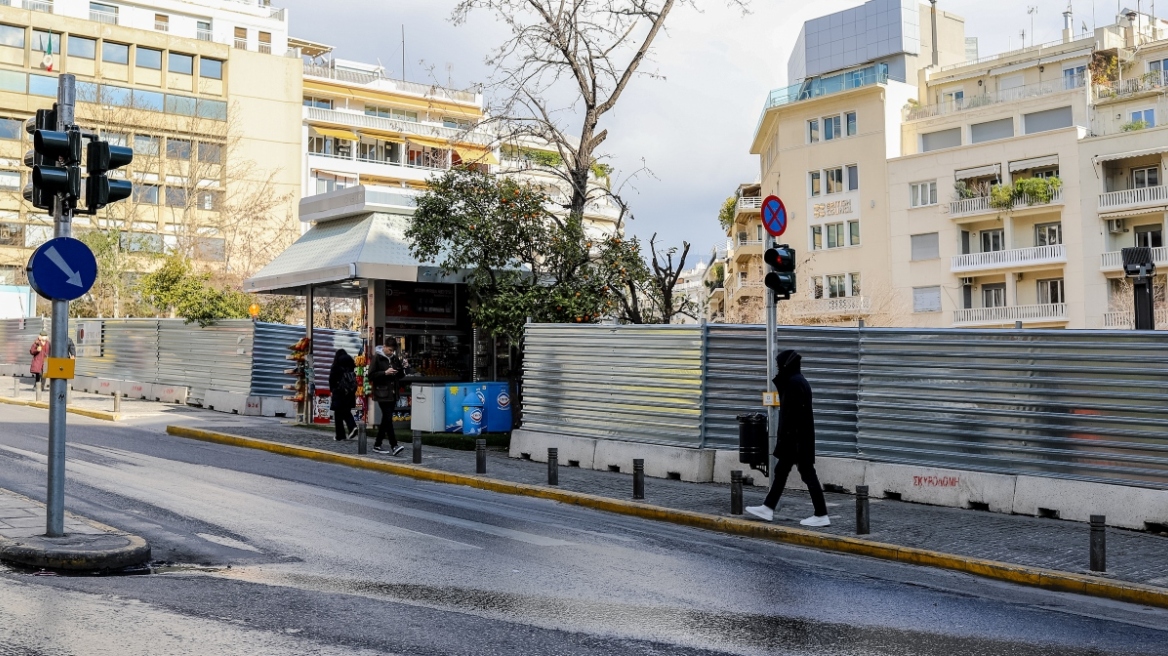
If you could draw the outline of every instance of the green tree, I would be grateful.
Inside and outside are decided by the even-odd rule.
[[[196,271],[188,260],[172,253],[155,272],[144,275],[138,282],[136,289],[147,303],[151,304],[159,314],[182,318],[188,323],[196,322],[204,328],[220,320],[249,318],[249,308],[253,303],[260,304],[259,321],[286,322],[298,307],[296,300],[288,297],[258,297],[231,286],[215,283],[210,273]]]
[[[736,214],[737,196],[730,196],[724,202],[719,211],[718,216],[719,223],[724,231],[729,231],[734,223]]]

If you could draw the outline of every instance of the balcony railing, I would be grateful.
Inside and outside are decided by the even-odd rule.
[[[1115,329],[1134,329],[1134,313],[1129,311],[1113,311],[1105,313],[1104,318],[1104,327]],[[1168,323],[1168,308],[1157,308],[1155,312],[1155,323],[1158,328]]]
[[[460,129],[402,120],[314,107],[305,107],[305,118],[310,122],[315,121],[336,124],[359,129],[365,129],[405,134],[415,134],[419,136],[444,139],[452,142],[471,143],[482,145],[491,145],[494,140],[494,136],[481,130],[468,131]]]
[[[1086,82],[1086,75],[1078,75],[994,92],[975,95],[965,98],[927,105],[907,108],[905,112],[905,120],[914,120],[956,113],[1002,103],[1010,103],[1083,88]]]
[[[163,32],[169,32],[170,25],[168,21],[155,20],[155,30]]]
[[[1168,186],[1153,186],[1140,188],[1109,192],[1101,194],[1099,198],[1099,211],[1113,211],[1129,209],[1136,209],[1144,205],[1161,205],[1168,204]]]
[[[989,196],[980,196],[951,202],[949,213],[954,218],[985,213],[1003,212],[1008,210],[994,207]],[[1052,192],[1050,201],[1042,201],[1023,194],[1016,200],[1011,209],[1016,210],[1028,207],[1062,203],[1062,192],[1061,188]]]
[[[773,90],[769,93],[758,122],[760,127],[767,111],[773,108],[867,86],[886,83],[889,79],[888,64],[876,64],[865,68],[826,77],[814,77],[795,85]]]
[[[954,324],[1011,324],[1018,321],[1067,321],[1067,307],[1065,303],[1053,303],[1051,304],[1022,305],[982,308],[959,309],[954,312]]]
[[[1146,93],[1162,92],[1168,85],[1168,71],[1162,70],[1158,71],[1150,71],[1144,74],[1132,78],[1096,86],[1096,92],[1098,100],[1118,99]]]
[[[24,5],[27,10],[49,13],[53,13],[53,0],[24,0]]]
[[[991,269],[1025,267],[1053,264],[1065,264],[1066,260],[1065,247],[1061,244],[977,253],[955,256],[951,259],[951,273],[961,273]]]
[[[1014,58],[1021,55],[1028,54],[1036,55],[1041,54],[1055,54],[1050,51],[1059,50],[1071,51],[1093,45],[1093,37],[1086,37],[1083,44],[1071,42],[1076,45],[1070,45],[1062,39],[1013,50],[980,57],[976,59],[942,66],[937,71],[942,72],[976,64],[984,64],[989,62]]]
[[[801,317],[832,317],[864,315],[870,313],[871,301],[870,297],[860,296],[827,298],[803,301],[796,303],[794,307],[794,313]]]
[[[760,210],[762,205],[762,197],[740,197],[737,202],[737,210],[741,211]]]
[[[1119,270],[1123,268],[1122,251],[1104,252],[1101,258],[1101,268],[1105,270]],[[1168,248],[1162,247],[1152,248],[1152,255],[1154,263],[1158,266],[1168,266]]]
[[[445,165],[431,165],[406,162],[398,162],[367,158],[354,156],[353,152],[345,153],[330,153],[309,151],[309,156],[341,160],[401,167],[425,170],[447,170],[449,167]]]
[[[89,14],[89,20],[103,24],[118,25],[118,13],[116,12],[97,10],[90,9]]]
[[[265,54],[272,54],[272,47],[270,43],[262,42],[258,44],[258,52]]]
[[[213,35],[212,31],[208,30],[203,30],[201,29],[197,31],[197,39],[201,41],[205,41],[209,42],[213,40]]]
[[[393,90],[430,97],[447,99],[468,103],[478,103],[479,95],[473,92],[452,90],[437,86],[391,79],[377,74],[339,69],[331,67],[304,63],[304,75],[364,85],[368,85],[377,82],[384,82]]]
[[[234,48],[239,49],[247,50],[248,46],[248,42],[246,38],[235,37],[233,42]]]

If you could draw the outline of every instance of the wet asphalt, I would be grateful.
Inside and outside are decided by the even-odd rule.
[[[728,536],[538,500],[424,482],[164,435],[167,422],[215,427],[215,414],[176,409],[118,425],[71,416],[66,509],[148,538],[157,561],[149,574],[113,576],[40,576],[28,571],[0,570],[0,655],[117,654],[429,654],[506,655],[739,654],[993,654],[1168,654],[1168,611],[1024,588],[957,574]],[[46,412],[21,407],[0,407],[0,487],[44,500]]]

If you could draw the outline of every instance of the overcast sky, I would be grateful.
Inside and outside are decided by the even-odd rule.
[[[642,158],[654,177],[641,176],[626,195],[635,216],[628,229],[647,240],[655,231],[669,243],[692,242],[694,253],[705,254],[724,239],[715,219],[719,205],[740,183],[758,180],[758,158],[747,152],[768,90],[786,85],[786,62],[803,20],[861,4],[862,0],[752,0],[750,15],[726,6],[724,0],[698,0],[702,13],[682,7],[669,17],[668,34],[658,40],[653,68],[666,79],[637,79],[601,124],[611,135],[601,150],[610,155],[619,179],[641,167]],[[405,28],[405,78],[463,88],[489,80],[491,73],[483,57],[508,34],[488,13],[474,17],[467,25],[453,26],[448,19],[454,0],[274,0],[289,9],[291,35],[333,45],[337,58],[381,63],[397,78],[402,70],[402,32]],[[966,36],[978,37],[982,56],[1021,46],[1020,30],[1027,30],[1027,45],[1031,40],[1028,6],[1038,6],[1034,39],[1038,44],[1060,38],[1065,0],[939,0],[938,7],[966,18]],[[1096,0],[1094,11],[1087,0],[1074,0],[1076,33],[1081,23],[1105,25],[1112,22],[1117,6],[1110,0]]]

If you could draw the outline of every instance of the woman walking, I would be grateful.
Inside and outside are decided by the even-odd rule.
[[[337,349],[329,376],[329,387],[331,395],[331,407],[334,414],[335,428],[335,440],[340,441],[353,437],[357,431],[356,423],[352,411],[355,406],[356,383],[355,360],[343,349]]]

